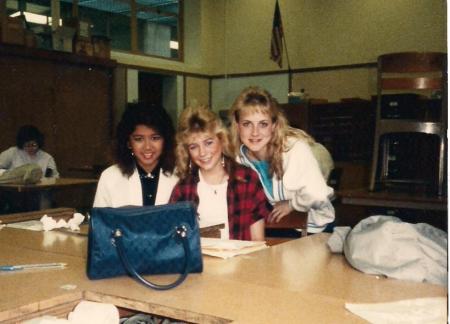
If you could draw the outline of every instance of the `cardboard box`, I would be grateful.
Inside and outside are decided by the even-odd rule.
[[[110,50],[111,52],[110,44],[110,40],[108,37],[104,36],[92,36],[93,50],[94,56],[102,58],[109,59],[110,57]]]
[[[91,37],[91,24],[89,20],[80,20],[77,18],[68,18],[64,20],[64,26],[69,27],[75,28],[76,33],[76,37],[79,39],[84,39],[82,40],[90,41]]]
[[[93,56],[94,51],[93,50],[93,45],[91,41],[88,41],[82,38],[81,39],[76,37],[74,39],[74,45],[73,52],[80,55],[91,56]]]
[[[32,31],[26,30],[24,40],[25,46],[33,48],[37,47],[37,37]]]
[[[72,52],[73,50],[73,40],[76,32],[75,28],[65,26],[61,26],[54,31],[52,36],[53,40],[53,49],[55,50],[67,52]]]
[[[1,24],[1,31],[0,36],[2,42],[11,44],[24,45],[25,43],[25,23],[22,17],[7,17]]]

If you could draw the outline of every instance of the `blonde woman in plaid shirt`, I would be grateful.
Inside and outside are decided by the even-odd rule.
[[[176,158],[176,172],[180,179],[172,193],[171,202],[187,200],[192,202],[196,205],[200,223],[225,223],[225,228],[221,233],[221,238],[226,239],[253,240],[264,240],[264,221],[271,211],[271,206],[265,195],[256,173],[252,170],[235,162],[228,133],[215,113],[205,108],[187,108],[182,113],[179,120],[177,135]]]

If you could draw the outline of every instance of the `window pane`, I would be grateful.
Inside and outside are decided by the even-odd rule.
[[[91,35],[102,36],[107,36],[111,41],[111,48],[118,50],[131,51],[131,39],[130,16],[130,5],[128,1],[120,0],[79,0],[78,13],[80,20],[89,22]],[[72,0],[62,0],[61,5],[61,15],[63,19],[71,17]]]
[[[9,17],[12,13],[13,14],[19,10],[18,4],[19,5],[17,0],[7,0],[6,2],[7,14]]]
[[[136,0],[137,6],[137,19],[138,41],[138,47],[139,51],[146,54],[164,57],[175,58],[179,57],[178,45],[179,1],[155,0]]]

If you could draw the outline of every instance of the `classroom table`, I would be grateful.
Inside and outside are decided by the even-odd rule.
[[[423,194],[410,192],[390,191],[370,191],[365,188],[342,190],[337,191],[337,196],[341,198],[343,204],[375,207],[400,208],[441,211],[447,211],[447,198],[443,196],[431,196]]]
[[[336,194],[343,209],[339,213],[339,217],[351,215],[355,218],[361,218],[379,214],[395,216],[400,217],[404,222],[415,223],[424,222],[446,231],[448,226],[447,217],[447,196],[435,196],[423,193],[415,192],[409,192],[394,190],[370,191],[366,188],[357,188],[359,189],[338,190]],[[342,222],[351,225],[355,224],[347,219]]]
[[[0,184],[0,191],[9,191],[21,193],[22,192],[41,191],[45,190],[58,188],[71,187],[96,184],[99,181],[96,179],[72,178],[44,178],[36,184]]]
[[[330,253],[326,245],[329,234],[322,233],[294,240],[259,251],[225,260],[204,256],[204,273],[189,275],[185,282],[176,288],[168,291],[156,291],[145,287],[126,276],[109,279],[90,281],[85,274],[87,237],[58,232],[38,232],[4,227],[0,232],[0,260],[5,264],[15,264],[53,262],[65,262],[69,265],[66,269],[7,273],[0,273],[0,322],[14,322],[46,314],[66,316],[80,300],[86,300],[113,303],[120,309],[149,313],[195,323],[265,323],[269,322],[292,323],[364,323],[362,319],[346,310],[344,306],[346,302],[359,303],[385,302],[411,298],[447,296],[447,288],[442,286],[391,279],[362,273],[350,267],[343,256]],[[154,282],[167,283],[174,279],[176,275],[149,276]]]
[[[52,199],[56,200],[56,206],[67,205],[84,211],[84,210],[92,206],[92,204],[95,187],[98,181],[97,179],[73,178],[44,178],[36,184],[0,184],[0,198],[4,192],[7,201],[14,201],[11,212],[22,212],[38,210],[41,208],[39,204],[39,198],[40,193],[50,192]],[[63,198],[61,203],[61,196]],[[49,206],[45,206],[47,209]]]

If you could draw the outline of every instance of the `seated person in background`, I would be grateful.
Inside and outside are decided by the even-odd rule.
[[[178,124],[176,154],[176,171],[180,179],[179,183],[174,187],[170,202],[191,201],[196,205],[199,216],[199,223],[224,223],[226,228],[221,231],[221,239],[258,240],[264,240],[264,219],[270,214],[271,206],[267,200],[256,173],[250,169],[235,162],[228,132],[224,127],[216,114],[206,108],[187,108],[182,113]]]
[[[44,176],[49,177],[58,178],[59,175],[54,158],[49,154],[42,150],[44,143],[44,136],[35,126],[29,125],[25,125],[20,128],[16,137],[16,146],[10,148],[0,153],[0,174],[6,170],[10,170],[29,163],[38,164],[41,168]]]
[[[236,99],[230,111],[231,131],[236,156],[240,162],[256,171],[263,186],[266,195],[274,206],[269,218],[269,222],[277,222],[294,210],[308,212],[308,232],[315,233],[323,231],[335,218],[335,212],[330,200],[333,195],[333,189],[326,184],[326,180],[333,166],[331,157],[324,147],[317,143],[307,134],[301,130],[290,127],[276,100],[265,90],[255,87],[250,87],[243,90]]]
[[[128,105],[116,129],[115,150],[115,157],[116,163],[102,172],[98,184],[93,207],[118,207],[130,205],[139,206],[158,205],[168,203],[172,190],[178,179],[173,173],[175,164],[174,151],[174,139],[175,131],[170,117],[162,107],[153,105],[147,105],[143,103],[133,103]]]
[[[44,143],[44,136],[34,125],[24,125],[18,131],[16,138],[16,146],[12,147],[0,153],[0,174],[7,178],[10,175],[15,173],[20,174],[28,167],[33,167],[38,166],[41,168],[43,177],[52,178],[59,178],[59,175],[54,158],[49,154],[42,150]],[[27,199],[24,200],[12,193],[3,193],[2,201],[0,201],[0,212],[7,213],[36,210],[51,208],[53,203],[52,202],[51,193],[48,191],[40,191],[42,192],[31,193],[27,195]],[[32,174],[30,178],[35,178]],[[36,182],[37,178],[32,181]]]

